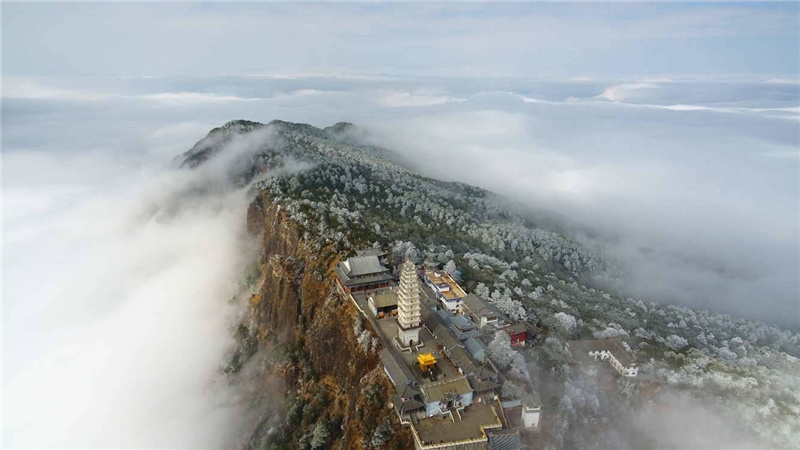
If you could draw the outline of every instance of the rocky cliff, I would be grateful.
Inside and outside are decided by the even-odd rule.
[[[362,322],[356,317],[358,312],[353,304],[336,293],[332,268],[339,260],[333,249],[304,241],[301,228],[265,189],[250,204],[247,216],[248,231],[260,237],[259,276],[256,293],[250,298],[248,316],[251,329],[255,331],[260,348],[286,353],[286,361],[279,367],[287,393],[284,423],[261,424],[254,432],[249,444],[250,448],[413,448],[413,443],[407,428],[401,426],[389,406],[389,394],[392,388],[379,365],[376,342],[369,340],[364,344],[356,334]]]

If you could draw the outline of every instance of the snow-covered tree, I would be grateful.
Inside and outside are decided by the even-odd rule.
[[[680,350],[688,345],[688,341],[684,338],[673,334],[667,337],[665,341],[665,345],[666,345],[674,350]]]
[[[490,359],[499,367],[503,369],[507,368],[512,363],[514,356],[517,352],[512,348],[509,334],[501,330],[496,333],[494,338],[487,347],[487,353]]]
[[[571,333],[575,331],[577,327],[577,322],[575,317],[571,315],[561,312],[552,315],[557,321],[560,326],[569,333]]]
[[[310,445],[312,449],[324,448],[330,436],[330,431],[325,420],[318,422],[315,427],[311,438]]]
[[[373,448],[379,448],[383,446],[390,438],[393,433],[391,426],[386,421],[377,426],[372,436],[370,443]]]
[[[456,263],[451,259],[444,266],[444,271],[448,273],[451,277],[456,277],[457,271]]]

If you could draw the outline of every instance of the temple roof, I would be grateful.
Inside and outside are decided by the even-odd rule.
[[[404,399],[400,396],[396,394],[391,396],[395,406],[395,407],[401,415],[405,414],[412,411],[424,408],[424,404],[417,400],[412,398],[408,398]]]
[[[405,385],[415,383],[416,380],[409,368],[405,364],[401,357],[397,356],[394,352],[387,348],[384,348],[380,353],[381,360],[383,365],[391,380],[395,385],[398,392],[402,390]]]
[[[499,384],[490,380],[482,380],[474,376],[468,377],[469,382],[473,389],[477,392],[483,392],[500,387]]]
[[[461,300],[471,312],[479,317],[497,317],[502,318],[503,316],[499,309],[492,305],[482,298],[474,293],[470,293]]]
[[[352,278],[347,275],[346,268],[341,261],[334,269],[335,273],[343,284],[348,287],[392,281],[394,278],[387,272],[378,273],[373,275],[356,278]]]
[[[378,248],[371,248],[367,249],[362,249],[356,250],[356,253],[358,257],[367,256],[373,256],[380,257],[386,255],[386,254],[382,249]]]
[[[376,293],[371,297],[376,308],[381,308],[393,306],[397,306],[397,295],[395,291],[391,290],[384,290]]]
[[[488,433],[489,445],[489,450],[518,450],[522,448],[521,438],[518,430],[493,430]]]
[[[342,268],[342,272],[350,278],[371,275],[388,272],[388,269],[381,264],[377,256],[373,255],[361,256],[352,257],[345,261],[338,264]]]
[[[460,395],[466,394],[472,392],[472,388],[465,377],[455,379],[431,384],[421,387],[426,402],[442,401],[450,391]]]

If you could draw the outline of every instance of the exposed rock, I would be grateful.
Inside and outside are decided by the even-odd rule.
[[[257,324],[261,346],[276,347],[272,339],[277,339],[277,346],[293,350],[291,365],[284,370],[287,389],[294,394],[295,403],[304,402],[304,416],[296,426],[302,428],[324,420],[331,433],[327,448],[369,449],[377,426],[388,423],[395,432],[381,448],[413,448],[413,442],[407,427],[401,426],[392,410],[388,408],[390,387],[380,367],[378,354],[374,351],[365,352],[358,343],[352,327],[357,311],[350,301],[342,298],[336,293],[332,269],[338,260],[338,255],[328,248],[317,250],[302,239],[298,226],[272,200],[267,191],[262,191],[251,203],[247,217],[248,231],[261,235],[259,292],[251,296],[249,316]],[[285,441],[297,443],[304,435],[287,427]],[[257,440],[250,439],[249,445],[258,444]]]

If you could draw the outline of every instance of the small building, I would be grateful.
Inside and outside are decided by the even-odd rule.
[[[633,358],[621,344],[618,339],[601,339],[597,340],[579,340],[567,342],[567,348],[571,355],[579,362],[604,361],[608,362],[620,375],[627,377],[636,377],[638,374],[638,367]]]
[[[522,423],[525,428],[532,429],[538,429],[540,424],[541,408],[541,403],[539,397],[535,393],[529,392],[522,398]]]
[[[476,370],[474,374],[469,376],[468,379],[476,395],[481,396],[489,394],[495,395],[500,387],[498,374],[487,364],[484,364]]]
[[[479,338],[472,337],[463,342],[466,348],[475,361],[483,364],[486,360],[486,356],[487,345]]]
[[[452,414],[423,418],[412,424],[412,432],[415,437],[415,450],[485,450],[489,448],[489,434],[502,428],[501,420],[494,405],[485,403],[478,403]]]
[[[526,341],[527,331],[527,326],[523,323],[514,323],[516,324],[509,325],[502,328],[501,329],[509,334],[511,341],[511,346],[524,346]]]
[[[430,353],[421,353],[417,355],[417,358],[420,370],[424,372],[429,370],[434,367],[437,361],[433,354],[429,352]]]
[[[488,324],[492,324],[497,323],[503,316],[499,309],[492,305],[476,294],[470,293],[463,298],[462,300],[465,312],[470,315],[475,322],[481,328]]]
[[[406,386],[411,386],[415,387],[417,383],[416,379],[411,371],[406,365],[401,357],[388,348],[384,348],[379,354],[384,371],[399,393]]]
[[[368,297],[368,306],[374,317],[391,316],[395,315],[398,307],[397,292],[393,289],[379,291]]]
[[[440,414],[446,409],[456,407],[463,407],[471,405],[473,400],[473,390],[466,378],[462,376],[456,379],[446,380],[421,386],[421,389],[426,407],[426,411],[429,416]]]
[[[391,286],[393,282],[393,278],[388,268],[382,265],[377,256],[373,255],[367,256],[357,256],[338,263],[334,270],[336,274],[340,289],[346,293],[375,289],[384,288]]]
[[[465,291],[453,280],[447,272],[436,270],[425,270],[423,273],[423,279],[428,286],[433,290],[437,300],[441,303],[443,307],[454,314],[461,314],[463,311],[462,300],[466,295]]]

